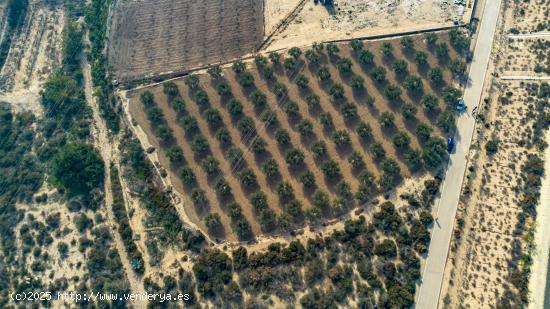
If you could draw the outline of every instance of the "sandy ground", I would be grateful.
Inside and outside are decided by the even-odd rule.
[[[267,35],[271,33],[276,27],[288,14],[292,12],[295,7],[302,1],[300,0],[264,0],[264,16],[265,34]]]
[[[544,305],[545,290],[547,283],[548,262],[550,250],[550,147],[545,150],[545,176],[542,181],[540,202],[537,208],[537,222],[535,235],[536,253],[534,257],[531,272],[531,276],[529,284],[529,289],[532,293],[532,301],[529,305],[529,308],[536,309],[542,309]],[[546,132],[546,141],[550,145],[550,132]]]
[[[33,216],[35,220],[44,224],[47,226],[46,218],[51,215],[59,215],[59,228],[51,232],[51,235],[54,239],[51,245],[41,247],[42,251],[42,258],[46,252],[49,258],[45,264],[46,271],[42,272],[32,272],[30,266],[34,261],[39,260],[29,253],[25,261],[29,272],[35,276],[39,276],[45,287],[57,280],[62,279],[67,279],[68,286],[66,290],[71,291],[76,290],[81,278],[87,274],[87,269],[84,262],[86,257],[83,253],[78,250],[78,245],[73,245],[72,242],[78,243],[79,239],[83,236],[76,228],[74,223],[75,213],[69,211],[64,203],[59,202],[54,188],[49,188],[45,183],[42,188],[37,192],[37,195],[48,194],[49,199],[46,203],[40,204],[17,204],[16,207],[24,211],[26,218],[16,228],[16,234],[19,235],[19,231],[22,225],[28,223],[29,216]],[[58,244],[63,242],[70,246],[66,257],[61,257],[58,248]],[[61,303],[59,301],[51,303],[55,306],[61,306]],[[17,244],[19,248],[22,242],[18,238]],[[87,213],[89,219],[94,215]]]
[[[455,20],[460,20],[469,16],[472,0],[465,0],[465,14],[460,14],[459,6],[448,0],[370,0],[366,1],[354,0],[338,0],[334,9],[328,9],[322,5],[309,1],[294,20],[280,33],[276,34],[266,49],[274,50],[296,46],[310,45],[315,42],[353,38],[385,33],[393,33],[449,25]],[[272,19],[266,15],[266,21]]]
[[[5,101],[11,104],[15,111],[29,110],[38,115],[42,115],[42,109],[39,103],[39,92],[43,84],[54,68],[60,63],[62,32],[64,24],[64,11],[60,9],[52,9],[42,4],[38,1],[31,1],[30,9],[19,37],[12,45],[5,65],[0,73],[0,101]]]
[[[529,115],[535,101],[526,89],[526,83],[540,83],[540,81],[504,81],[494,77],[505,73],[515,75],[515,70],[525,70],[532,76],[535,72],[524,69],[529,66],[530,43],[526,41],[522,44],[506,38],[510,29],[532,18],[528,15],[521,18],[519,12],[521,7],[532,7],[518,2],[519,8],[509,2],[499,26],[493,59],[487,81],[486,103],[479,107],[479,120],[469,156],[469,166],[463,186],[451,249],[447,263],[446,272],[439,307],[443,308],[448,307],[481,308],[496,307],[509,292],[516,294],[517,290],[510,282],[510,263],[514,264],[518,262],[517,255],[525,249],[522,234],[515,233],[521,195],[517,190],[522,165],[527,159],[527,155],[536,151],[523,141],[529,141],[533,117]],[[544,269],[548,260],[538,255],[537,278],[537,282],[545,283]],[[492,139],[498,139],[500,144],[498,152],[493,155],[487,155],[484,147],[486,142]],[[544,295],[544,288],[532,282],[533,296]],[[533,14],[541,14],[542,10],[528,10]],[[548,225],[543,218],[537,225]],[[513,247],[516,242],[519,246]]]

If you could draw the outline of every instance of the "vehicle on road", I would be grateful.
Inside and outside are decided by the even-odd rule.
[[[460,99],[456,101],[455,107],[456,111],[460,113],[461,112],[465,111],[467,108],[463,99]]]
[[[447,150],[450,154],[453,150],[455,145],[455,142],[454,137],[449,137],[447,140]]]

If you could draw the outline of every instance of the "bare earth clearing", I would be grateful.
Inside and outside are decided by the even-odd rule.
[[[468,21],[473,1],[469,0],[465,1],[465,6],[456,5],[452,1],[444,0],[411,0],[401,1],[371,0],[367,1],[349,0],[336,1],[335,10],[329,10],[321,4],[316,4],[312,1],[307,1],[304,7],[296,18],[280,33],[275,36],[267,47],[268,51],[295,46],[305,46],[317,42],[349,39],[372,35],[394,33],[417,30],[434,27],[451,25],[454,20],[463,20]],[[266,26],[277,23],[272,19],[280,19],[282,14],[273,13],[266,9]],[[277,0],[286,8],[297,0]],[[269,34],[267,26],[265,32]]]

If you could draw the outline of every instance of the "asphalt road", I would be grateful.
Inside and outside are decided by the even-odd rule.
[[[468,154],[474,129],[475,121],[470,113],[480,102],[498,18],[501,4],[501,0],[488,0],[485,6],[469,74],[469,81],[464,93],[464,100],[467,106],[468,113],[465,113],[458,118],[457,127],[457,133],[455,137],[456,149],[451,155],[442,186],[441,197],[434,202],[438,207],[436,218],[437,222],[433,228],[431,241],[419,291],[416,308],[437,308],[454,222],[466,166]]]

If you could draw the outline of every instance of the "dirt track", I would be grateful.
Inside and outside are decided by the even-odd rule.
[[[252,52],[261,43],[264,34],[263,1],[246,0],[242,1],[233,0],[223,1],[212,0],[204,1],[176,0],[161,0],[159,1],[130,1],[120,2],[116,7],[109,35],[109,62],[114,68],[116,78],[120,81],[134,80],[163,73],[184,71],[200,66],[236,58]]]

